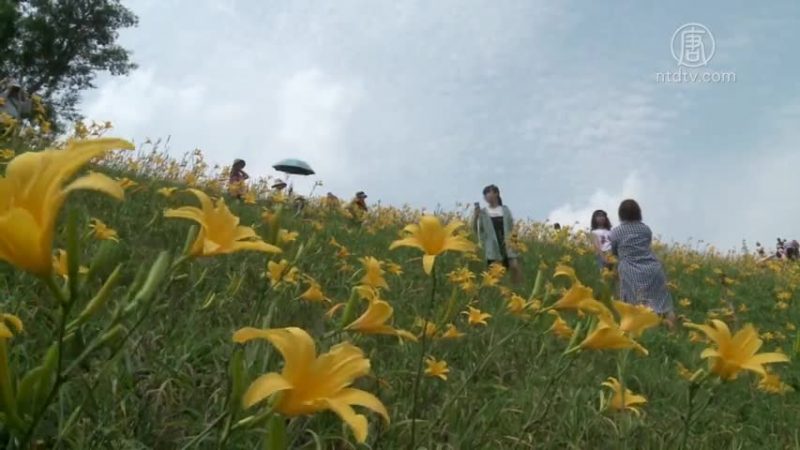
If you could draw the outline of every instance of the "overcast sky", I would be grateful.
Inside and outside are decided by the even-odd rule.
[[[451,208],[458,202],[479,201],[484,184],[500,185],[504,200],[518,217],[585,223],[595,207],[614,212],[623,196],[640,199],[646,222],[666,240],[702,239],[724,248],[738,247],[743,238],[773,244],[776,237],[800,238],[800,205],[797,172],[800,165],[800,1],[789,0],[764,3],[748,1],[639,1],[431,0],[382,1],[137,0],[124,2],[140,17],[139,27],[123,32],[122,43],[132,50],[139,69],[126,78],[100,78],[97,89],[86,94],[82,108],[87,118],[114,121],[117,135],[136,140],[170,136],[175,155],[199,147],[215,162],[226,163],[237,157],[247,160],[250,175],[275,175],[270,165],[287,156],[308,160],[328,190],[346,198],[359,189],[367,191],[370,202]],[[702,23],[714,38],[702,37],[707,64],[684,72],[702,74],[734,73],[735,82],[660,82],[656,73],[675,72],[680,67],[671,49],[686,49],[678,28],[689,22]],[[300,192],[309,190],[312,179],[294,181]]]

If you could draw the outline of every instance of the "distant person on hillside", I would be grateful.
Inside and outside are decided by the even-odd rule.
[[[352,200],[352,204],[355,208],[359,209],[364,212],[368,212],[368,208],[366,204],[366,200],[367,196],[363,191],[358,191],[355,195],[354,199]]]
[[[556,231],[560,231],[562,227],[561,227],[560,223],[556,222],[557,223],[554,223],[553,227]]]
[[[642,210],[636,201],[628,199],[622,202],[619,207],[619,219],[621,223],[611,231],[610,236],[611,245],[613,254],[618,257],[618,269],[620,285],[620,298],[627,303],[645,305],[666,318],[667,324],[671,329],[675,324],[675,317],[672,298],[667,288],[666,278],[662,265],[651,249],[652,237],[652,232],[649,227],[642,222]]]
[[[231,168],[229,180],[229,193],[236,198],[241,199],[246,192],[246,187],[245,182],[250,176],[243,170],[246,165],[245,161],[241,159],[235,159]]]
[[[604,210],[597,210],[593,212],[591,219],[591,236],[592,243],[595,249],[597,262],[601,270],[604,268],[610,268],[609,256],[612,250],[610,238],[611,230],[612,226],[607,214]]]
[[[800,244],[797,240],[793,240],[787,244],[786,243],[785,250],[785,255],[788,260],[797,260],[800,255]]]
[[[519,283],[523,277],[518,262],[518,255],[509,244],[510,239],[513,228],[513,219],[510,209],[502,203],[499,188],[494,185],[488,185],[483,190],[484,199],[488,206],[482,209],[479,203],[475,201],[472,222],[472,227],[477,235],[488,265],[495,263],[501,264],[510,270],[513,283]]]

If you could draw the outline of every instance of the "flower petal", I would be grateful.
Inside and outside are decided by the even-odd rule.
[[[389,414],[385,406],[377,397],[370,393],[358,389],[350,388],[346,388],[335,396],[335,400],[344,402],[350,405],[355,405],[364,407],[373,411],[381,415],[387,424],[390,422]]]
[[[246,409],[260,402],[275,393],[293,388],[292,384],[279,374],[272,372],[263,375],[255,379],[250,385],[243,395],[242,400],[242,404]]]
[[[93,172],[75,180],[64,188],[64,194],[77,190],[92,190],[104,193],[118,200],[124,200],[124,190],[113,180],[109,177],[101,173]]]
[[[343,401],[335,399],[324,399],[323,401],[327,404],[328,408],[338,415],[351,429],[358,443],[363,443],[366,441],[368,430],[368,423],[366,417],[356,413],[350,405]]]

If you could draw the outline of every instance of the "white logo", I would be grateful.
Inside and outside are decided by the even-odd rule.
[[[694,68],[705,66],[713,57],[716,49],[714,37],[707,27],[698,23],[688,23],[679,27],[673,34],[671,44],[671,51],[679,66]]]

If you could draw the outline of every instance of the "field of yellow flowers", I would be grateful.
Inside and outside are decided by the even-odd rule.
[[[538,448],[800,448],[798,298],[800,270],[796,264],[758,264],[751,256],[698,252],[682,245],[658,246],[683,324],[669,331],[651,311],[613,300],[613,273],[599,273],[584,235],[535,223],[518,223],[513,242],[521,253],[526,282],[515,287],[499,267],[485,268],[465,220],[466,210],[431,215],[409,209],[378,207],[366,214],[325,198],[309,198],[303,208],[280,194],[269,194],[267,179],[254,183],[241,201],[225,195],[225,168],[208,166],[199,151],[175,161],[150,141],[137,149],[125,141],[101,137],[108,125],[81,126],[58,148],[30,151],[36,143],[16,135],[0,153],[0,391],[0,439],[7,448],[249,448],[451,448],[455,449]]]

